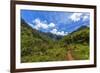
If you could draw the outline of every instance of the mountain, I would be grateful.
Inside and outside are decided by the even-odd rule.
[[[21,50],[22,54],[20,55],[25,56],[23,55],[28,55],[33,53],[36,54],[40,49],[43,50],[42,48],[46,48],[49,47],[49,44],[52,44],[53,40],[45,35],[44,35],[40,32],[34,29],[33,29],[29,26],[28,25],[22,18],[21,23],[21,48],[22,52]],[[35,52],[34,53],[34,51],[35,51]],[[37,51],[37,52],[36,53],[36,51]]]
[[[77,43],[83,43],[84,42],[89,43],[89,27],[85,26],[81,26],[81,27],[71,33],[66,36],[64,36],[64,38],[60,41],[63,41],[64,43],[68,43],[67,44],[76,42]]]
[[[89,57],[89,53],[88,55],[89,51],[89,28],[84,26],[81,27],[69,34],[65,36],[61,36],[55,35],[51,33],[45,33],[32,28],[33,27],[30,27],[22,18],[21,21],[21,62],[42,62],[47,61],[45,62],[50,61],[62,61],[66,60],[66,55],[68,51],[69,48],[73,48],[79,51],[72,51],[73,55],[74,55],[74,59],[76,60],[79,59],[77,60],[88,59]],[[85,46],[84,44],[85,42]]]
[[[90,28],[84,25],[82,26],[76,30],[78,31],[83,30],[88,28],[88,29]]]
[[[51,32],[43,32],[35,29],[30,26],[22,19],[21,21],[23,21],[20,23],[25,25],[21,25],[27,27],[32,30],[33,30],[33,34],[35,35],[36,34],[40,35],[41,37],[45,36],[43,37],[48,37],[50,39],[55,40],[53,41],[60,40],[63,36],[50,33]]]
[[[85,29],[89,29],[90,28],[84,25],[82,26],[75,30],[76,31],[71,32],[71,34],[75,32],[80,31]]]
[[[29,26],[28,25],[22,18],[21,20],[21,62],[35,62],[42,61],[40,62],[45,61],[54,61],[65,60],[65,56],[64,58],[65,55],[63,54],[67,53],[63,50],[66,50],[62,48],[61,49],[60,44],[58,44],[58,41],[60,40],[57,40],[58,38],[59,37],[50,33],[44,33],[40,31],[38,31],[34,29]]]
[[[61,39],[62,39],[63,36],[59,35],[53,34],[49,32],[46,33],[39,31],[40,33],[50,38],[55,41],[57,41]]]

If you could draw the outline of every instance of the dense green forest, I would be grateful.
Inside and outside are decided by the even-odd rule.
[[[67,55],[69,51],[70,53],[73,58],[73,60],[84,60],[89,59],[89,27],[83,26],[73,32],[68,34],[69,35],[64,36],[60,36],[49,33],[45,33],[32,28],[33,27],[30,27],[22,18],[21,21],[21,62],[38,62],[53,61],[65,61],[70,60]]]

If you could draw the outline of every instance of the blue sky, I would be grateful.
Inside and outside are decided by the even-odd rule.
[[[85,12],[68,12],[52,11],[44,11],[28,10],[21,10],[21,18],[23,18],[28,24],[28,25],[37,30],[44,32],[48,32],[58,35],[63,35],[63,36],[68,34],[69,33],[73,32],[74,31],[79,28],[79,27],[84,26],[84,25],[89,27],[90,23],[90,14]]]

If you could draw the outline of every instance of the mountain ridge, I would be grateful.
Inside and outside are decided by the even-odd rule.
[[[48,32],[43,32],[35,29],[30,26],[22,19],[21,20],[22,22],[21,23],[26,25],[23,26],[25,26],[32,29],[34,34],[34,32],[37,33],[38,33],[43,36],[44,35],[49,38],[52,38],[50,39],[57,41],[55,40],[59,40],[63,38],[64,36],[58,35]],[[67,36],[68,36],[78,31],[86,29],[89,29],[89,27],[88,27],[84,25],[80,27],[67,35],[64,35]]]

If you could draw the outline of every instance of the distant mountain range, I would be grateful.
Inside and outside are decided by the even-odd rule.
[[[49,38],[53,40],[59,40],[63,38],[61,37],[65,37],[64,36],[53,34],[49,32],[46,33],[35,29],[30,26],[22,19],[21,20],[21,24],[25,24],[23,26],[27,27],[32,30],[33,30],[33,33],[37,34],[37,32],[40,36],[44,36]],[[88,29],[90,28],[86,26],[82,26],[80,27],[76,30],[68,34],[69,35],[74,33],[78,31],[85,30],[83,29]],[[66,36],[67,36],[67,35],[66,34]]]
[[[21,18],[21,22],[22,26],[25,26],[26,27],[33,30],[33,33],[38,34],[41,36],[44,36],[50,38],[54,40],[58,40],[62,38],[64,36],[53,34],[49,32],[46,33],[35,29],[30,26],[22,19]],[[23,24],[24,24],[25,25],[23,25]]]

